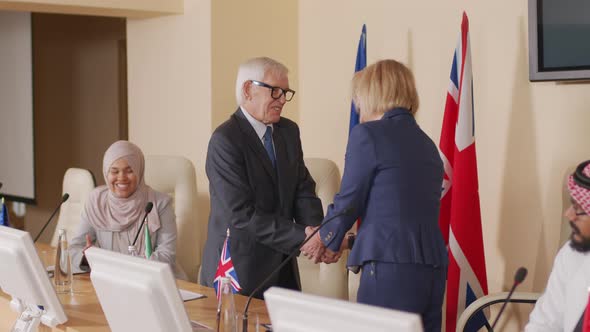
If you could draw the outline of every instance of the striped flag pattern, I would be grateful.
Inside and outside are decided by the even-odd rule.
[[[445,170],[442,192],[439,225],[448,247],[449,259],[446,306],[446,331],[455,331],[456,323],[460,314],[474,300],[488,293],[478,189],[478,182],[475,141],[473,86],[468,17],[463,13],[460,36],[454,54],[439,147]],[[481,314],[470,321],[466,331],[475,331],[488,322],[486,317]]]
[[[151,236],[149,230],[150,229],[146,226],[144,230],[145,248],[145,257],[149,259],[151,256],[153,251],[152,249],[152,245]]]
[[[214,288],[219,302],[221,295],[221,278],[225,277],[229,277],[230,279],[233,293],[238,293],[242,289],[239,283],[236,271],[235,271],[233,263],[230,252],[229,239],[230,236],[228,228],[227,233],[222,250],[216,273],[214,280]]]

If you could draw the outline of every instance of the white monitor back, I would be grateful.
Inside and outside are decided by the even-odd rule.
[[[324,332],[363,331],[386,331],[415,332],[423,331],[420,315],[388,309],[308,294],[276,287],[272,287],[264,293],[264,297],[274,332],[309,332],[320,331]]]
[[[0,288],[13,298],[11,305],[19,312],[25,309],[24,307],[16,307],[29,305],[36,306],[43,306],[44,312],[40,319],[43,324],[53,327],[67,321],[67,317],[36,251],[29,233],[0,225]]]
[[[177,288],[169,265],[164,263],[126,255],[94,247],[90,247],[85,253],[91,268],[90,277],[109,325],[113,332],[141,331],[146,332],[192,331],[189,319]]]

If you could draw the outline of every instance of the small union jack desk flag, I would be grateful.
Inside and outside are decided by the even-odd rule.
[[[219,301],[221,294],[221,278],[226,277],[230,278],[233,293],[238,293],[242,289],[238,281],[237,274],[234,267],[230,253],[230,247],[229,242],[230,232],[228,227],[227,233],[221,253],[220,259],[218,265],[217,270],[214,281],[214,286],[216,293],[218,301]]]

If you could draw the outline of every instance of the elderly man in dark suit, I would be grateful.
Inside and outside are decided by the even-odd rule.
[[[229,229],[229,241],[232,259],[243,294],[248,295],[294,250],[300,245],[308,234],[322,221],[323,215],[322,205],[315,192],[315,183],[304,163],[298,126],[291,120],[281,117],[283,106],[294,97],[295,92],[289,88],[288,71],[284,65],[270,58],[253,58],[240,66],[236,84],[236,97],[240,106],[234,114],[214,131],[209,143],[206,164],[206,171],[210,185],[211,207],[208,229],[208,236],[204,251],[201,281],[204,286],[213,286],[216,272],[226,233]],[[273,286],[301,289],[296,259],[292,259],[263,289]],[[306,245],[305,251],[316,252],[321,249]],[[261,297],[262,291],[254,296]]]

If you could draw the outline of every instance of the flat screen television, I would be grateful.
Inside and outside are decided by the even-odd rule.
[[[529,81],[590,80],[590,1],[584,0],[528,0],[529,52]]]

